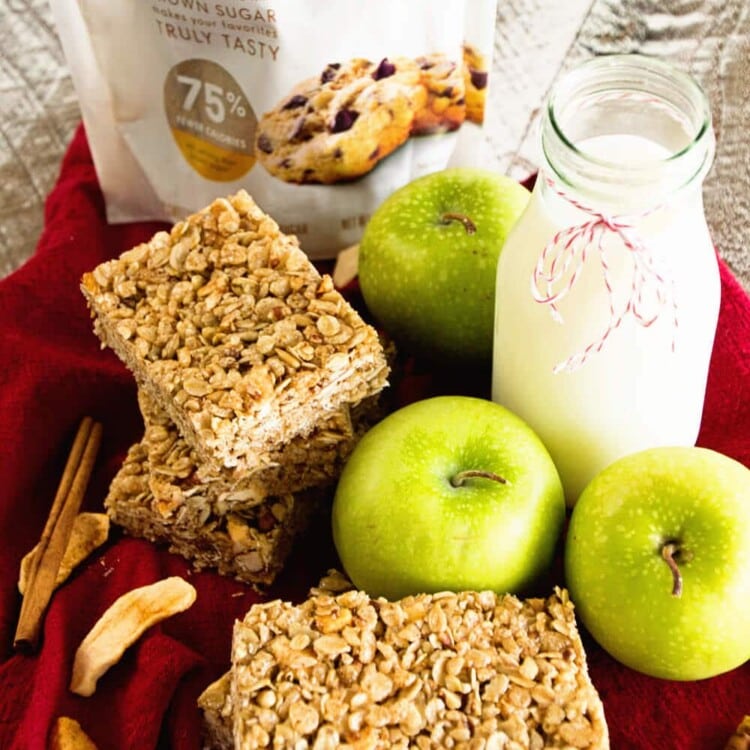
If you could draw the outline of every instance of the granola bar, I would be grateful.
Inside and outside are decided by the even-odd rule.
[[[84,274],[81,287],[93,315],[95,333],[130,367],[141,387],[163,408],[206,465],[253,468],[259,456],[297,435],[309,434],[322,415],[377,393],[386,385],[388,369],[377,334],[334,288],[331,277],[320,275],[292,236],[285,235],[244,190],[229,198],[222,198],[163,233]]]
[[[204,738],[204,750],[233,750],[234,746],[233,731],[233,708],[230,689],[231,673],[228,671],[205,689],[199,697],[197,703],[203,714]]]
[[[233,727],[233,705],[231,695],[231,669],[207,687],[198,698],[197,703],[203,714],[204,742],[204,750],[234,750]],[[354,589],[353,585],[339,570],[331,569],[324,575],[316,586],[310,589],[309,596],[325,594],[337,594]]]
[[[586,659],[567,591],[558,588],[550,598],[523,599],[486,592],[424,594],[393,602],[370,598],[362,591],[316,595],[299,605],[276,601],[255,605],[234,627],[228,713],[232,713],[235,748],[310,746],[319,750],[345,745],[359,748],[426,747],[543,748],[609,748],[608,733],[602,703],[588,675]]]
[[[239,472],[235,469],[215,470],[212,466],[201,465],[198,455],[181,436],[176,426],[167,415],[143,390],[139,390],[138,399],[146,427],[144,438],[150,469],[149,486],[160,509],[176,509],[195,493],[215,497],[215,506],[223,511],[237,505],[246,505],[249,501],[258,502],[267,496],[287,494],[310,488],[331,486],[337,479],[345,461],[359,438],[378,418],[381,412],[377,397],[370,397],[353,410],[346,407],[323,419],[308,436],[294,438],[258,458],[258,467],[250,472]]]
[[[205,688],[197,700],[197,704],[203,715],[204,739],[204,750],[234,750],[233,729],[233,705],[231,695],[231,669]],[[353,585],[339,570],[331,569],[324,575],[316,586],[310,589],[309,596],[317,596],[323,594],[337,594],[354,589]]]
[[[112,481],[104,506],[111,519],[131,535],[158,543],[168,543],[169,550],[190,560],[197,570],[209,568],[248,583],[266,585],[272,583],[285,562],[294,539],[307,525],[310,517],[323,501],[320,491],[314,489],[301,492],[248,500],[229,507],[223,506],[217,497],[198,489],[177,505],[157,501],[149,486],[148,448],[141,442],[131,447],[120,470]]]

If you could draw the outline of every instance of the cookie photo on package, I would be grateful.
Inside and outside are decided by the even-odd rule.
[[[485,104],[489,85],[496,0],[447,0],[438,4],[424,0],[360,0],[353,14],[351,1],[335,0],[313,5],[303,0],[156,0],[146,4],[127,0],[51,0],[57,28],[78,95],[96,169],[104,193],[109,221],[161,220],[173,222],[219,196],[244,188],[287,232],[296,234],[311,259],[333,258],[339,250],[357,242],[371,213],[393,191],[421,175],[451,166],[481,164],[487,145],[483,132]]]

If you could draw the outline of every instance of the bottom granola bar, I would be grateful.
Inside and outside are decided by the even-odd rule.
[[[216,704],[224,707],[224,722],[232,714],[234,747],[389,748],[475,747],[480,748],[609,748],[608,731],[601,701],[588,675],[586,659],[567,591],[558,588],[550,598],[523,599],[486,592],[424,594],[393,602],[370,598],[362,591],[316,595],[299,605],[276,601],[255,605],[234,628],[230,694]]]
[[[267,585],[273,582],[287,558],[293,541],[308,524],[310,517],[321,504],[324,493],[320,490],[312,490],[233,503],[229,508],[223,506],[219,498],[200,491],[200,486],[177,506],[157,501],[148,485],[150,476],[147,449],[144,443],[138,443],[130,449],[120,470],[113,480],[104,504],[111,519],[131,535],[159,543],[167,543],[171,551],[190,560],[196,569],[212,568],[223,574],[248,583]]]

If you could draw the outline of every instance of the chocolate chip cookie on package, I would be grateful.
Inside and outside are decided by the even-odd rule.
[[[463,65],[443,54],[437,53],[419,57],[415,60],[421,71],[421,80],[427,95],[425,106],[417,112],[412,127],[412,135],[419,135],[452,131],[458,129],[464,121],[466,116],[465,83]]]
[[[331,184],[355,179],[369,172],[373,167],[407,140],[411,132],[415,113],[425,106],[427,94],[421,82],[420,69],[414,61],[406,58],[382,59],[378,64],[360,57],[344,63],[330,63],[318,77],[309,79],[296,86],[273,110],[263,115],[258,125],[255,148],[258,161],[273,175],[287,182]]]
[[[463,64],[466,92],[466,118],[472,122],[479,124],[483,124],[488,77],[488,62],[481,53],[470,45],[463,45]]]

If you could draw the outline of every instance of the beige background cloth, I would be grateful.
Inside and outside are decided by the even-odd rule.
[[[708,221],[722,256],[750,290],[750,32],[750,0],[532,0],[498,0],[493,68],[489,100],[487,133],[498,169],[521,178],[535,168],[538,113],[548,89],[560,73],[592,55],[615,52],[640,52],[661,56],[692,72],[706,89],[711,101],[718,141],[717,157],[704,189]],[[43,225],[43,201],[56,179],[62,157],[80,117],[76,96],[58,41],[47,0],[0,0],[0,277],[7,275],[32,253]]]

